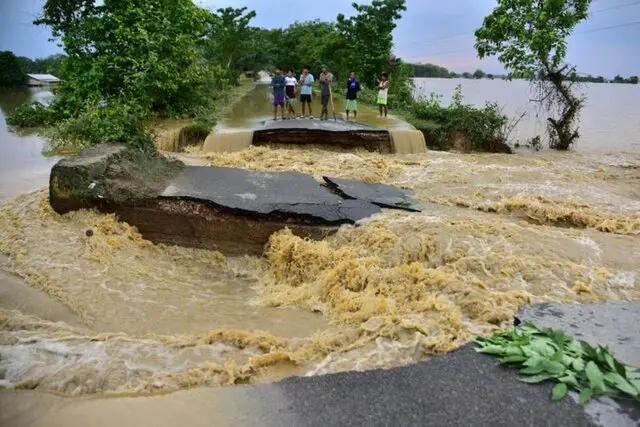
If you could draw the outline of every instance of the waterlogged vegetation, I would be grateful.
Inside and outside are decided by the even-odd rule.
[[[541,329],[528,322],[518,327],[504,332],[499,332],[488,338],[479,338],[476,342],[478,352],[500,357],[500,362],[511,367],[520,369],[521,381],[533,384],[545,381],[553,381],[557,383],[552,390],[551,396],[552,400],[559,400],[565,397],[569,390],[580,392],[579,399],[583,404],[599,396],[634,398],[640,401],[640,373],[616,360],[608,348],[600,346],[595,348],[584,341],[574,339],[560,330]]]
[[[579,137],[578,125],[580,112],[586,100],[575,94],[575,82],[570,79],[576,68],[565,62],[567,50],[567,39],[577,24],[587,19],[591,0],[573,0],[538,2],[531,0],[498,0],[498,6],[484,20],[482,27],[476,31],[476,48],[480,58],[495,55],[509,72],[508,78],[518,77],[530,79],[534,84],[537,92],[537,100],[548,115],[547,119],[549,142],[550,147],[561,150],[568,150]]]
[[[476,107],[465,103],[460,85],[455,90],[451,104],[447,106],[442,104],[442,98],[433,94],[428,98],[420,99],[413,102],[408,108],[404,108],[401,113],[409,122],[424,133],[427,143],[431,149],[464,151],[511,152],[508,142],[510,130],[513,124],[501,111],[499,106],[495,103],[488,102],[484,107]]]

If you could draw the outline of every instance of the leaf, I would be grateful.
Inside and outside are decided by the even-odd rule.
[[[563,360],[563,354],[562,350],[558,350],[551,358],[552,361],[557,362],[562,362]]]
[[[476,348],[476,352],[482,353],[484,354],[499,355],[503,355],[503,347],[496,345],[487,345],[485,346],[480,348]]]
[[[596,390],[605,391],[605,385],[603,379],[603,374],[597,366],[594,361],[589,361],[586,366],[585,371],[590,384],[592,388]]]
[[[615,369],[616,372],[623,377],[627,377],[627,371],[624,365],[614,359],[614,363]]]
[[[554,378],[554,376],[547,373],[541,373],[541,374],[524,377],[520,377],[520,381],[527,383],[533,384],[537,383]]]
[[[619,390],[632,396],[638,396],[639,394],[638,390],[624,378],[618,374],[610,372],[604,375],[604,380]]]
[[[544,364],[545,363],[539,363],[538,365],[530,366],[527,367],[520,370],[520,373],[526,375],[532,375],[539,374],[545,371]]]
[[[612,356],[609,351],[605,351],[604,354],[604,358],[607,364],[610,368],[611,370],[615,372],[617,370],[615,365],[614,360]]]
[[[584,341],[580,341],[581,345],[582,345],[582,349],[587,358],[593,360],[597,360],[598,356],[596,350],[587,343]]]
[[[545,359],[541,356],[536,353],[532,353],[535,354],[529,358],[524,364],[524,366],[535,366],[541,364]]]
[[[553,348],[548,343],[541,341],[536,341],[531,344],[531,349],[537,353],[542,356],[548,357],[552,356],[555,352]]]
[[[519,363],[525,361],[529,359],[525,356],[515,355],[511,355],[513,356],[508,356],[501,359],[502,364],[503,363]]]
[[[580,404],[584,404],[590,401],[593,397],[593,391],[590,389],[585,389],[580,392],[579,398],[579,402]]]
[[[568,391],[567,385],[563,383],[558,383],[553,387],[551,395],[552,401],[556,401],[560,400],[565,397]]]
[[[510,346],[506,348],[504,354],[506,354],[508,356],[523,356],[524,354],[521,348],[517,346]]]
[[[580,358],[577,358],[573,360],[572,366],[575,371],[580,372],[584,370],[585,369],[585,365],[584,361]]]
[[[577,388],[578,387],[578,383],[577,379],[573,373],[569,373],[565,376],[557,379],[561,382],[572,386]]]
[[[566,368],[562,363],[550,360],[548,360],[542,363],[542,364],[545,371],[549,373],[557,375],[565,372]]]

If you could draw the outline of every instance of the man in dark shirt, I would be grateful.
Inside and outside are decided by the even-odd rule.
[[[357,94],[360,90],[360,84],[355,72],[351,72],[350,77],[347,83],[346,108],[346,119],[349,120],[350,112],[353,112],[354,120],[357,120]]]

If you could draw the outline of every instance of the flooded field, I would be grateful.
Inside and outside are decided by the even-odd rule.
[[[73,402],[47,395],[80,396],[166,393],[197,387],[271,382],[292,375],[312,375],[406,365],[456,348],[482,334],[510,326],[518,304],[549,301],[582,303],[609,300],[640,300],[640,154],[639,150],[557,153],[546,152],[509,155],[437,153],[402,155],[252,147],[237,152],[209,154],[174,154],[189,164],[243,167],[274,171],[289,170],[389,184],[413,190],[426,209],[420,214],[387,210],[357,227],[347,226],[323,242],[304,241],[285,230],[273,235],[262,257],[227,258],[215,252],[157,245],[145,241],[136,230],[108,215],[85,211],[59,216],[47,204],[46,179],[39,180],[38,190],[13,198],[6,196],[0,208],[0,252],[6,256],[0,282],[0,386],[8,389],[35,390],[21,395],[32,406],[44,402],[38,413],[47,414],[63,407],[72,412]],[[10,176],[2,175],[2,193],[21,185]],[[98,412],[109,404],[107,399],[88,403]],[[165,405],[171,395],[139,403]],[[15,395],[6,391],[0,402],[14,402]],[[173,403],[186,401],[178,392]]]

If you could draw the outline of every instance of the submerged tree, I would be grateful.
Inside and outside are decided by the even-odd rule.
[[[585,100],[574,93],[574,82],[570,79],[576,68],[566,63],[567,39],[577,24],[587,18],[591,0],[498,0],[498,6],[484,19],[483,26],[476,31],[476,48],[480,58],[497,54],[499,60],[509,71],[509,77],[524,76],[535,84],[541,105],[551,114],[555,113],[558,117],[547,117],[551,148],[565,150],[569,149],[579,136],[577,121]]]

